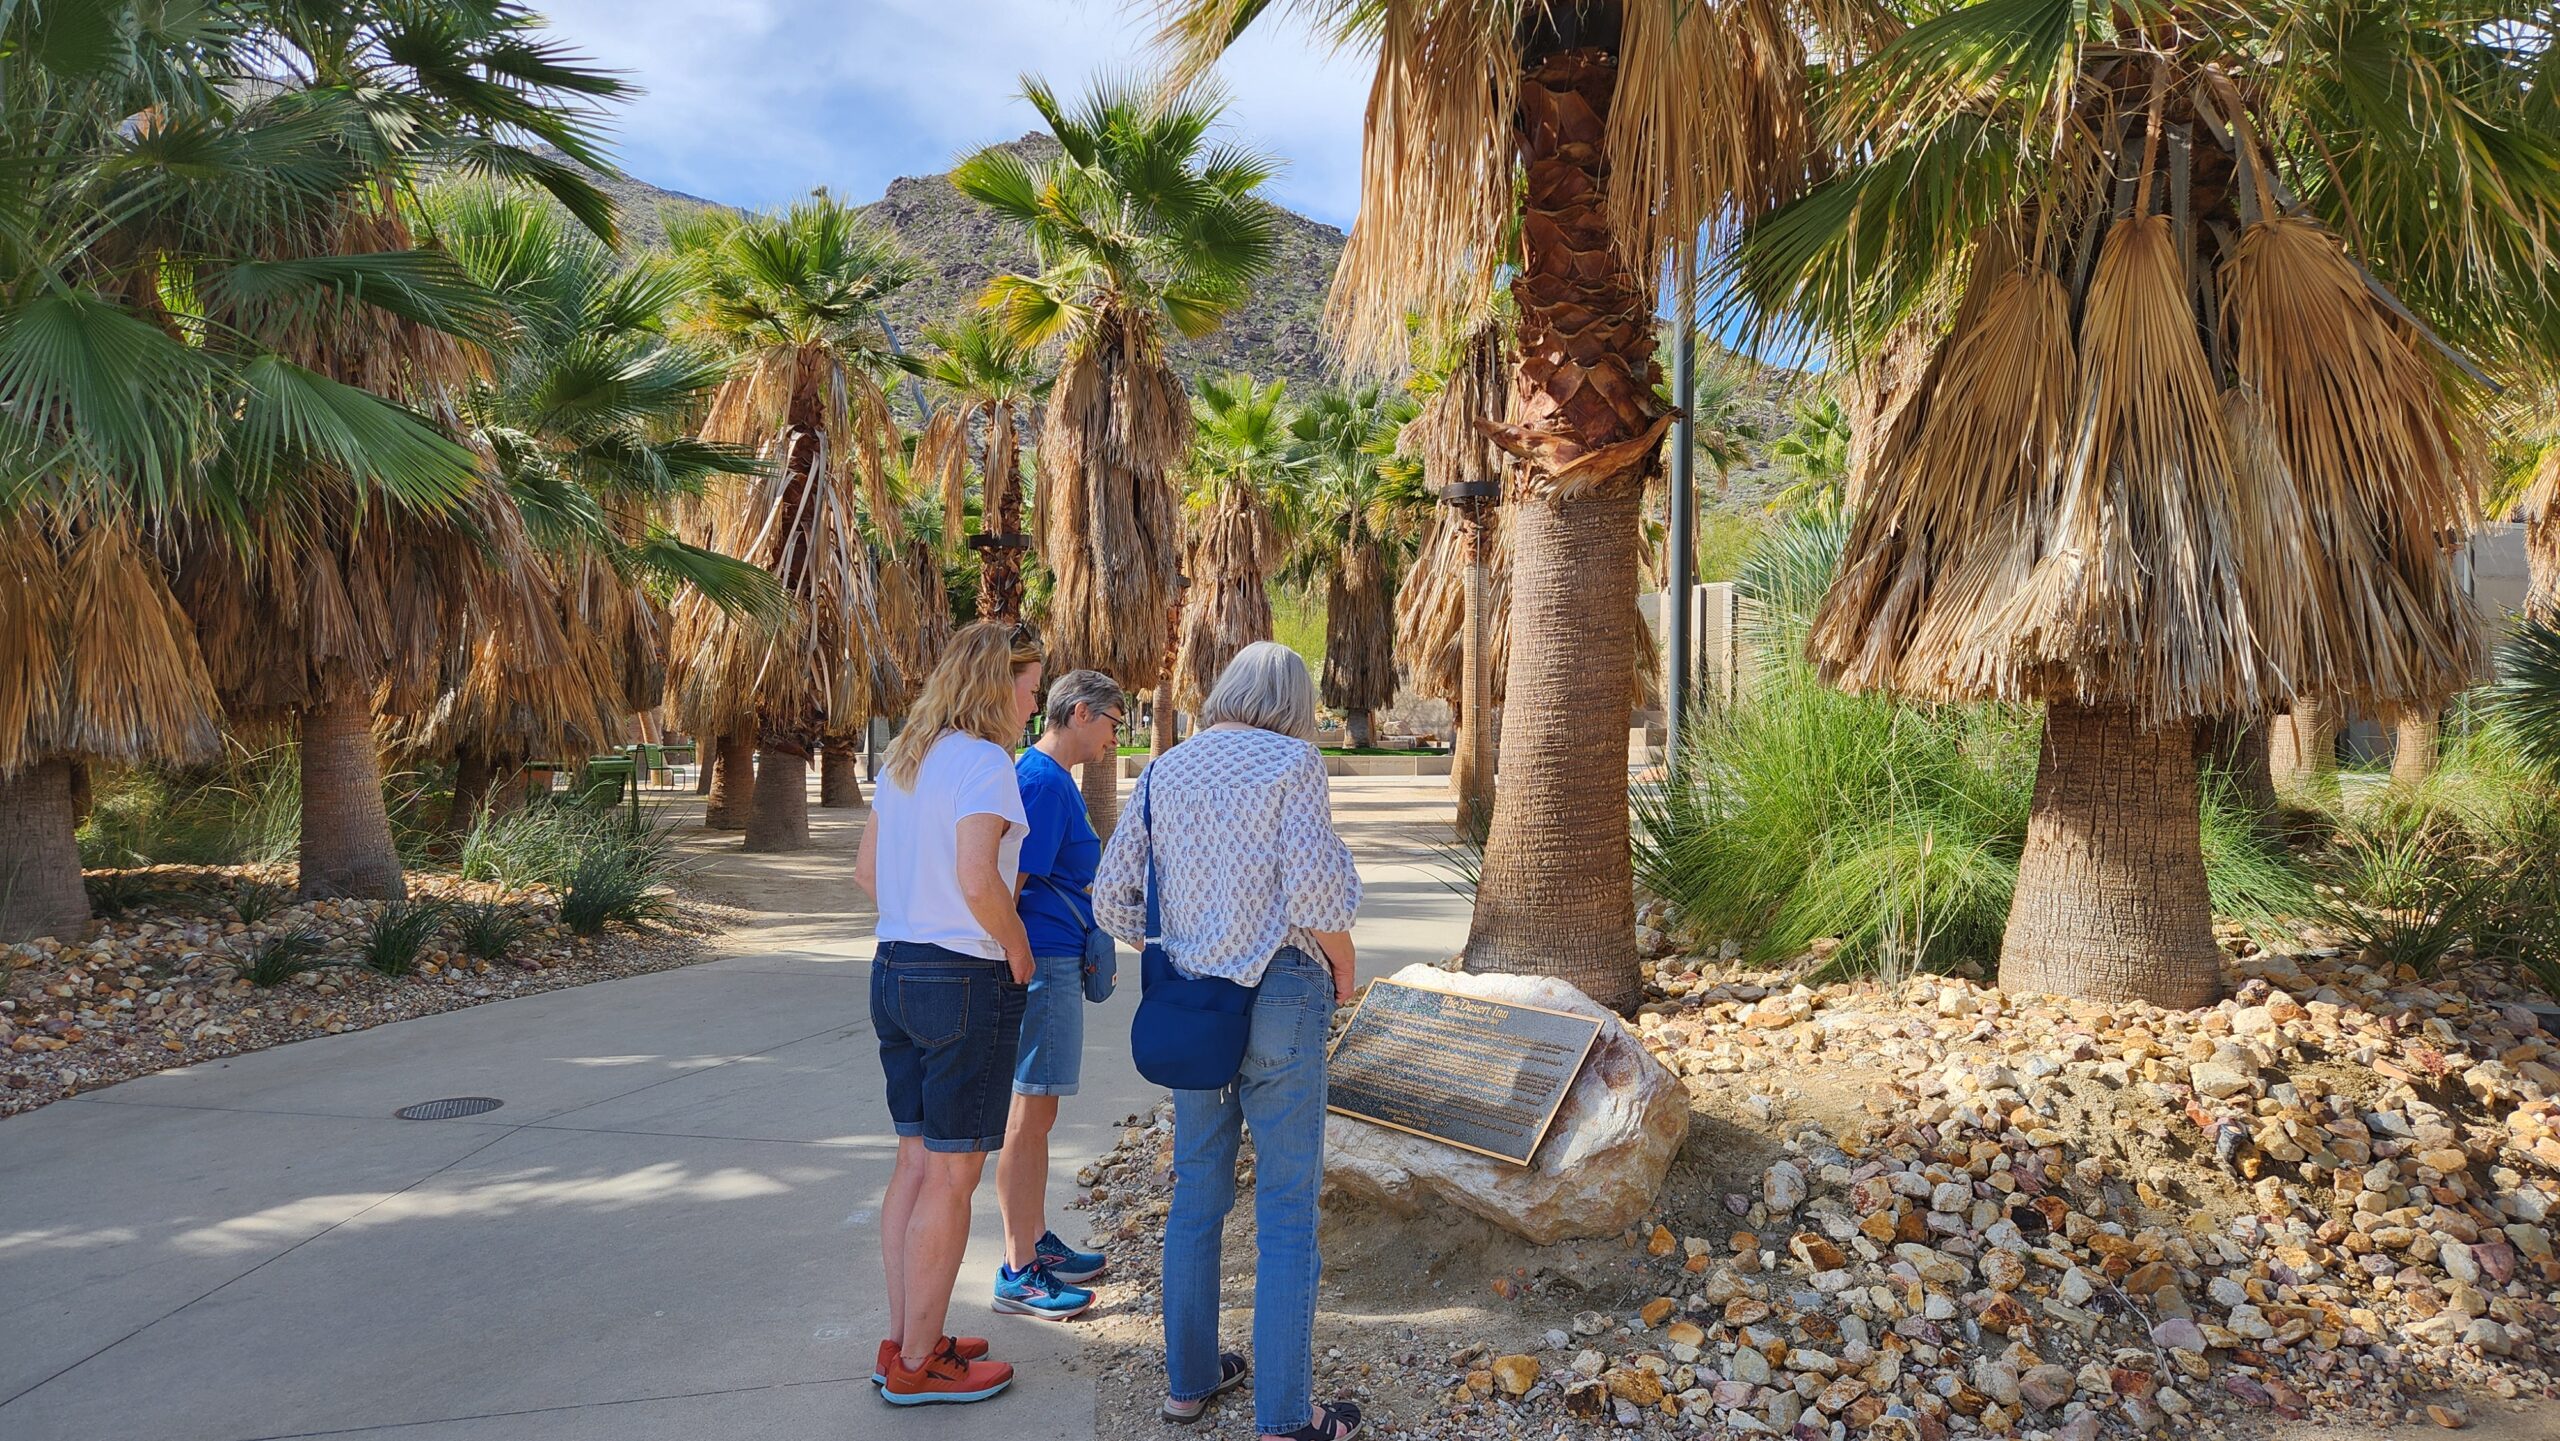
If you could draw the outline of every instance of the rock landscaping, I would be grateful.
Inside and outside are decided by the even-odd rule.
[[[1959,978],[1812,986],[1678,957],[1659,961],[1632,1030],[1690,1092],[1691,1138],[1651,1216],[1607,1243],[1488,1246],[1480,1223],[1444,1207],[1417,1220],[1329,1203],[1318,1393],[1366,1396],[1386,1437],[1781,1435],[1812,1441],[2249,1435],[2288,1431],[2296,1420],[2453,1428],[2519,1422],[2515,1436],[2560,1433],[2560,1272],[2551,1219],[2560,1206],[2560,1046],[2513,993],[2476,971],[2440,986],[2324,949],[2270,955],[2233,939],[2223,1003],[2187,1012],[2018,997]],[[1132,1426],[1161,1384],[1150,1306],[1168,1171],[1170,1117],[1162,1111],[1127,1127],[1118,1150],[1080,1176],[1099,1240],[1113,1247],[1118,1351],[1106,1366],[1105,1433],[1124,1394]],[[1250,1305],[1249,1202],[1230,1228],[1230,1304]],[[1249,1407],[1235,1405],[1209,1434],[1251,1436]]]
[[[385,905],[373,900],[291,902],[289,867],[157,867],[117,873],[149,889],[150,899],[118,919],[95,921],[81,935],[0,946],[0,1118],[158,1070],[490,1001],[695,963],[707,956],[702,940],[729,922],[725,912],[696,900],[672,898],[662,920],[642,930],[616,924],[595,937],[576,936],[558,922],[557,897],[541,887],[518,891],[431,874],[411,876],[412,902],[501,906],[521,927],[503,953],[492,960],[466,955],[448,919],[417,951],[409,975],[386,975],[361,965],[360,947]],[[269,985],[255,985],[250,972],[260,952],[282,937],[295,937],[305,963]]]

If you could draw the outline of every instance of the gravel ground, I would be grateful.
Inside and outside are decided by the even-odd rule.
[[[364,901],[282,903],[250,924],[233,901],[249,887],[272,887],[290,897],[291,874],[285,867],[156,867],[129,873],[159,893],[119,918],[92,922],[85,935],[0,947],[0,1118],[162,1069],[517,996],[686,965],[708,958],[705,941],[735,919],[726,909],[677,895],[662,921],[637,930],[617,923],[596,937],[577,937],[558,924],[556,898],[542,890],[516,892],[430,873],[410,876],[412,899],[494,903],[514,909],[525,925],[520,939],[495,963],[462,955],[450,930],[429,940],[412,975],[396,979],[333,960],[351,960],[382,904]],[[241,974],[241,964],[264,940],[298,931],[322,943],[314,966],[275,986],[257,987]]]
[[[1624,1236],[1537,1249],[1455,1214],[1406,1221],[1328,1201],[1315,1394],[1360,1400],[1389,1440],[1785,1435],[1807,1441],[2229,1436],[2334,1441],[2447,1427],[2511,1441],[2560,1435],[2560,1264],[2550,1245],[2560,1183],[2560,1049],[2492,978],[2439,988],[2331,953],[2251,954],[2230,960],[2229,1001],[2193,1012],[2026,1001],[1957,979],[1812,988],[1690,959],[1658,961],[1636,1031],[1692,1095],[1692,1134],[1650,1221]],[[1092,1319],[1101,1435],[1162,1434],[1157,1255],[1169,1182],[1170,1106],[1128,1120],[1116,1150],[1078,1177],[1091,1238],[1114,1258]],[[1239,1199],[1227,1246],[1228,1349],[1250,1338],[1250,1199]],[[1235,1441],[1254,1436],[1249,1393],[1238,1393],[1192,1434]]]

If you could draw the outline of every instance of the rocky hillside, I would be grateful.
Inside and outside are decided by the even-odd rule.
[[[1286,377],[1294,390],[1322,384],[1333,369],[1321,328],[1322,305],[1346,237],[1336,229],[1281,208],[1279,262],[1245,306],[1212,336],[1175,345],[1176,365],[1187,377],[1239,368],[1264,378]],[[868,217],[895,232],[924,265],[924,277],[895,297],[887,310],[902,343],[912,346],[923,329],[959,318],[974,303],[990,278],[1001,271],[1030,269],[1033,261],[1026,240],[954,189],[944,174],[894,180],[883,198],[861,208]],[[621,207],[626,237],[638,248],[664,244],[666,210],[709,206],[713,202],[621,177],[604,183]],[[1031,134],[1012,145],[1032,154],[1054,153],[1054,140]]]

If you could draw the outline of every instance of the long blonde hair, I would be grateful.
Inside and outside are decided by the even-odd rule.
[[[1043,661],[1043,651],[1028,627],[983,620],[957,630],[889,748],[887,775],[903,790],[912,790],[927,753],[944,735],[957,730],[1011,749],[1021,731],[1013,712],[1013,681],[1020,672]]]

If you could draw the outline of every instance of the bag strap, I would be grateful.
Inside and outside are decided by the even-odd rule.
[[[1142,825],[1146,834],[1146,868],[1145,872],[1146,944],[1155,945],[1162,943],[1162,930],[1160,886],[1157,872],[1151,811],[1152,766],[1141,778],[1140,792]]]
[[[1072,892],[1046,874],[1031,874],[1024,877],[1028,881],[1040,883],[1060,898],[1087,929],[1097,928],[1097,922],[1092,912],[1090,900],[1083,906],[1078,905]]]

